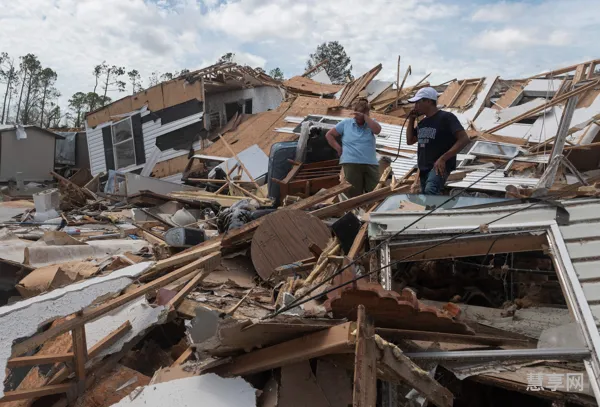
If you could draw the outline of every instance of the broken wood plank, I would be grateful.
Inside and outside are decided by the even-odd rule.
[[[476,256],[490,254],[536,251],[543,250],[543,246],[548,244],[545,234],[524,233],[519,235],[513,234],[482,234],[474,236],[463,236],[456,239],[430,249],[433,245],[441,242],[441,239],[435,239],[404,244],[392,245],[390,251],[392,259],[409,262],[410,261],[416,261],[442,259]]]
[[[68,179],[65,178],[53,171],[50,171],[50,174],[60,182],[70,186],[79,191],[85,195],[89,198],[94,200],[98,199],[96,195],[91,192],[91,191],[84,187],[80,187],[76,184]]]
[[[429,376],[427,372],[423,370],[402,353],[400,349],[394,345],[385,341],[380,337],[376,335],[375,339],[377,346],[381,352],[378,360],[380,369],[396,378],[395,382],[400,383],[408,384],[414,388],[424,397],[439,407],[451,407],[453,404],[453,396],[451,392]]]
[[[372,320],[367,317],[364,305],[358,305],[356,336],[353,395],[353,407],[375,407],[377,400],[377,348],[374,340],[375,328]]]
[[[188,361],[193,354],[194,351],[192,347],[188,346],[188,347],[177,359],[171,366],[178,366],[183,364]]]
[[[36,365],[51,364],[65,362],[69,362],[73,361],[74,357],[74,353],[66,353],[62,354],[38,355],[19,357],[13,358],[8,360],[6,367],[11,368]]]
[[[355,324],[348,322],[295,339],[255,351],[236,357],[228,364],[217,367],[212,371],[218,374],[226,376],[237,376],[255,373],[330,354],[354,352],[352,347],[355,343],[355,339],[351,332]]]
[[[183,299],[202,281],[209,275],[212,270],[211,270],[206,273],[204,272],[200,272],[189,281],[166,305],[170,308],[176,308]]]
[[[529,117],[537,113],[545,110],[550,107],[554,106],[567,100],[572,97],[588,91],[592,89],[600,83],[600,80],[595,80],[577,89],[567,92],[561,96],[550,101],[544,104],[534,108],[522,114],[517,116],[510,120],[501,124],[490,129],[485,131],[487,133],[493,133],[500,130]]]
[[[532,341],[510,338],[495,336],[467,335],[436,332],[385,328],[376,328],[374,332],[389,341],[411,340],[467,344],[474,344],[494,346],[509,346],[529,348],[536,348],[536,341]]]
[[[0,399],[0,402],[8,402],[26,399],[38,398],[44,396],[64,393],[68,393],[74,385],[67,382],[67,384],[50,385],[34,389],[21,390],[9,391],[4,393],[4,397]]]
[[[82,394],[85,386],[86,371],[85,367],[88,357],[86,337],[85,330],[85,326],[83,325],[76,326],[72,331],[73,352],[75,356],[75,363],[74,363],[77,391],[78,394]]]
[[[326,218],[341,214],[357,207],[370,204],[381,200],[389,195],[396,193],[401,193],[409,190],[410,186],[402,186],[392,191],[391,187],[387,187],[357,196],[341,202],[310,212],[311,214],[320,218]]]
[[[270,215],[266,215],[245,225],[240,228],[227,232],[224,236],[221,242],[223,247],[229,247],[247,240],[251,239],[253,233],[264,221]],[[336,196],[341,193],[348,191],[351,187],[351,183],[344,182],[336,186],[325,191],[324,193],[315,195],[285,207],[279,210],[298,209],[307,209],[319,203]]]
[[[208,240],[196,246],[163,260],[158,261],[151,269],[142,276],[142,281],[155,276],[159,272],[168,268],[183,264],[199,258],[213,252],[219,251],[221,247],[220,236],[219,238]]]
[[[93,359],[106,349],[110,347],[120,339],[133,328],[129,320],[121,325],[121,326],[98,342],[88,350],[88,358]],[[51,385],[58,384],[66,380],[72,371],[72,369],[67,366],[58,371],[48,382]]]
[[[248,176],[257,189],[261,188],[260,187],[256,182],[249,171],[245,166],[243,162],[240,160],[238,156],[223,136],[219,133],[218,132],[218,137],[219,137],[226,147],[236,160],[238,164],[242,169]]]
[[[81,315],[65,322],[15,345],[12,350],[13,356],[17,356],[32,350],[46,341],[68,331],[72,330],[75,326],[80,326],[147,293],[158,289],[198,269],[203,267],[207,270],[216,267],[220,259],[220,253],[216,252],[203,257],[187,265],[165,275],[151,282],[138,287],[120,296],[108,301],[97,307],[84,310]]]

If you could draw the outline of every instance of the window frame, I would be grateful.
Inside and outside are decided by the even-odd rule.
[[[137,158],[135,148],[135,140],[133,132],[133,125],[131,120],[131,116],[130,116],[112,124],[111,125],[111,135],[113,151],[113,155],[115,163],[115,169],[117,170],[131,166],[135,166],[137,162]],[[118,160],[117,155],[117,147],[124,144],[130,142],[132,146],[134,163],[121,167]],[[130,138],[117,142],[115,138],[116,135],[114,130],[117,125],[125,121],[129,121]]]

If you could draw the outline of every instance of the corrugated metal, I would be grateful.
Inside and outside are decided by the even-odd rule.
[[[538,183],[539,179],[535,178],[528,178],[506,177],[501,169],[489,175],[489,171],[475,171],[470,173],[462,180],[458,182],[452,182],[447,184],[448,187],[457,188],[464,188],[469,186],[474,183],[476,183],[470,189],[477,190],[505,191],[507,185],[522,186],[534,186]]]
[[[201,112],[161,126],[161,120],[147,122],[142,124],[145,154],[148,161],[155,145],[155,139],[159,136],[201,121],[203,117],[203,113]],[[106,172],[106,167],[102,134],[102,128],[111,123],[107,123],[94,129],[86,128],[86,132],[88,141],[88,147],[90,159],[90,164],[92,175],[95,175],[101,172]],[[161,162],[184,155],[188,154],[188,150],[179,150],[169,149],[163,151],[157,162]],[[126,172],[132,171],[143,167],[143,165],[136,165],[122,170]],[[192,147],[196,150],[200,148],[200,143],[196,142]]]

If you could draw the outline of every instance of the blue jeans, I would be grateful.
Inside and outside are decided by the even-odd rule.
[[[447,176],[441,176],[436,173],[434,169],[427,171],[420,170],[421,193],[431,195],[440,195],[443,190],[445,183],[447,179]]]

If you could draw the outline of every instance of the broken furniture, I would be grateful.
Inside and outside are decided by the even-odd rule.
[[[322,189],[326,189],[339,184],[340,179],[341,166],[338,159],[307,164],[298,162],[292,162],[292,169],[282,181],[274,178],[271,180],[279,184],[280,192],[280,200],[283,201],[287,195],[298,195],[306,197],[313,195]]]

